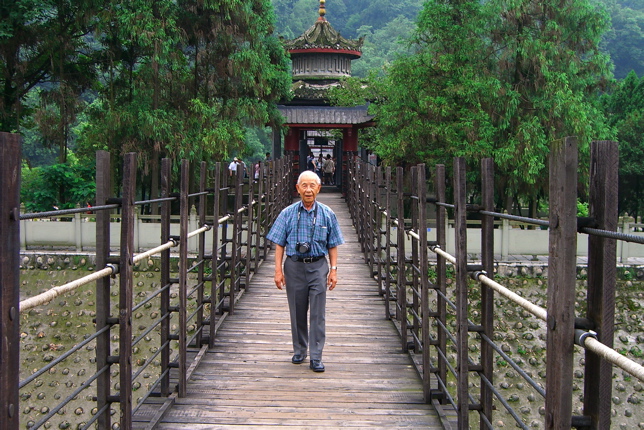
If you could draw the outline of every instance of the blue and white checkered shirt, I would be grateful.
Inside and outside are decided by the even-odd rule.
[[[267,239],[285,248],[286,256],[313,257],[326,255],[328,250],[344,243],[343,237],[335,214],[329,207],[316,201],[310,211],[306,210],[300,200],[282,210],[268,234]],[[308,242],[312,245],[310,251],[306,254],[297,253],[296,246],[297,242]]]

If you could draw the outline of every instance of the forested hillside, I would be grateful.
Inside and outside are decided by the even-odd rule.
[[[368,71],[382,66],[395,58],[396,54],[409,52],[407,46],[398,42],[410,36],[416,24],[417,16],[423,5],[423,0],[331,0],[326,3],[327,18],[336,29],[345,37],[355,38],[361,36],[366,36],[362,60],[354,62],[354,76],[366,76]],[[632,69],[640,76],[644,75],[644,0],[597,0],[599,5],[606,9],[611,18],[612,24],[604,37],[600,48],[609,53],[615,66],[614,74],[616,78],[623,79]],[[314,23],[318,15],[318,2],[314,0],[272,0],[276,12],[278,33],[288,39],[298,36]]]

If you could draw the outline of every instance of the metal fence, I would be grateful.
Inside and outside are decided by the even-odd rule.
[[[161,198],[136,202],[136,153],[124,155],[121,196],[111,196],[109,152],[99,151],[96,158],[96,204],[92,209],[96,218],[96,271],[32,297],[20,298],[19,220],[58,215],[71,215],[87,208],[34,214],[20,214],[19,207],[21,153],[18,135],[0,133],[0,208],[4,208],[0,223],[0,293],[0,430],[17,429],[21,425],[28,428],[71,427],[63,413],[67,408],[74,411],[75,428],[132,428],[132,416],[149,396],[186,396],[186,381],[205,350],[214,345],[218,328],[225,318],[235,310],[235,303],[249,284],[249,280],[265,258],[269,246],[265,238],[268,229],[281,209],[291,201],[290,186],[293,182],[289,159],[284,158],[262,165],[258,181],[244,179],[240,174],[231,178],[223,164],[191,166],[187,160],[181,160],[178,182],[172,180],[170,159],[161,160]],[[76,339],[82,327],[94,326],[93,333],[83,335],[71,349],[63,351],[47,343],[48,336],[32,346],[46,352],[47,365],[30,369],[21,366],[19,351],[26,346],[20,339],[30,337],[29,316],[33,314],[62,312],[67,331],[62,328],[54,336],[66,335]],[[157,248],[134,254],[134,209],[141,205],[160,205],[161,230]],[[157,255],[160,259],[160,280],[154,289],[135,292],[136,267]],[[96,290],[86,292],[93,297],[91,312],[53,309],[65,305],[76,292],[93,282]],[[118,210],[121,227],[118,254],[112,253],[110,245],[110,216]],[[188,231],[190,206],[197,207],[199,228]],[[170,235],[173,206],[179,210],[179,235]],[[199,171],[198,190],[191,193],[189,187],[190,170]],[[135,324],[144,309],[155,314],[149,324]],[[192,238],[198,239],[197,253],[189,257],[187,243]],[[79,356],[88,352],[95,370],[89,371]],[[173,271],[170,250],[178,246],[178,267]],[[155,344],[148,355],[137,355],[143,344]],[[47,383],[55,388],[50,396],[38,388]],[[81,400],[94,404],[90,409],[76,406]],[[211,248],[205,246],[206,234],[212,235]],[[37,399],[37,411],[29,401]]]
[[[578,219],[576,215],[577,189],[577,139],[570,137],[554,145],[550,157],[550,212],[548,221],[521,217],[521,221],[549,229],[547,303],[534,303],[494,281],[494,220],[518,218],[494,210],[494,163],[490,158],[481,162],[481,196],[479,204],[469,204],[464,158],[454,159],[452,184],[453,204],[447,201],[445,165],[437,165],[432,173],[434,189],[430,196],[425,164],[408,170],[375,167],[355,160],[350,167],[349,204],[367,264],[371,266],[373,275],[380,283],[387,305],[386,314],[400,329],[402,350],[411,353],[424,384],[425,399],[440,409],[451,409],[457,412],[459,429],[496,427],[493,414],[511,417],[517,427],[609,429],[611,420],[613,366],[644,382],[644,367],[613,349],[616,275],[616,242],[643,243],[642,237],[617,232],[617,178],[618,152],[616,142],[593,142],[591,148],[590,195],[590,218]],[[495,326],[504,323],[504,314],[520,312],[526,322],[535,316],[534,328],[545,331],[545,385],[536,380],[519,357],[514,357],[497,342]],[[526,422],[513,399],[506,398],[494,377],[509,371],[534,391],[529,399],[539,405],[540,422]],[[583,298],[586,307],[575,311],[577,269],[576,242],[578,232],[588,235],[587,289]],[[476,213],[481,219],[480,261],[473,265],[467,248],[468,214]],[[446,228],[448,211],[454,219],[454,254],[447,253]],[[579,377],[583,382],[580,413],[573,414],[573,390]],[[429,205],[436,207],[435,240],[427,240]],[[575,353],[583,355],[584,371],[573,380],[573,358]],[[436,255],[435,265],[428,260],[430,252]]]

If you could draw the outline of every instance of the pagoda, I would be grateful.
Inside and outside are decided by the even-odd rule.
[[[367,105],[355,107],[329,106],[328,91],[332,88],[340,85],[343,78],[351,77],[351,63],[362,56],[363,37],[357,40],[350,40],[343,37],[334,29],[326,18],[325,0],[320,0],[319,15],[315,24],[296,39],[282,40],[292,60],[293,98],[277,107],[285,118],[285,124],[288,128],[284,141],[284,152],[293,156],[294,168],[297,174],[306,169],[306,157],[312,152],[316,155],[320,153],[332,154],[336,159],[336,185],[343,185],[346,172],[346,161],[358,153],[358,129],[373,125],[372,118],[367,112]],[[342,140],[329,143],[324,132],[333,129],[342,129]]]

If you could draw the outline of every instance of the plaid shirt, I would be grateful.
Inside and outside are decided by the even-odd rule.
[[[300,200],[282,210],[268,234],[267,239],[285,248],[286,255],[290,256],[307,257],[323,256],[327,254],[329,248],[333,248],[345,243],[335,214],[328,206],[316,201],[310,211],[306,210]],[[296,251],[296,242],[308,242],[312,245],[308,254],[302,254]]]

